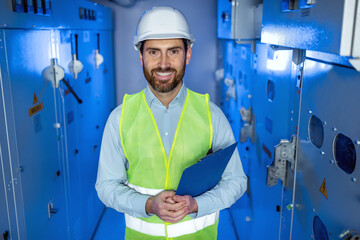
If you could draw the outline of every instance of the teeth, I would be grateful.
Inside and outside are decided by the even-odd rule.
[[[157,75],[162,76],[168,76],[172,74],[172,72],[156,72]]]

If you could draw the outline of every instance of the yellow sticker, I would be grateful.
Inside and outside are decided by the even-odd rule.
[[[328,199],[327,192],[326,182],[326,178],[324,178],[324,180],[321,186],[320,191],[325,197],[327,199]]]
[[[43,108],[43,104],[42,102],[29,109],[29,115],[30,117],[35,114],[42,110]]]
[[[37,104],[35,103],[39,102],[35,92],[34,91],[33,104]]]

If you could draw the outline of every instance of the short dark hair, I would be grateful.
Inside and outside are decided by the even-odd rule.
[[[189,40],[182,38],[184,45],[185,50],[185,54],[186,54],[188,45],[189,45]],[[143,40],[145,41],[140,42],[140,46],[139,51],[140,49],[141,54],[143,54],[144,42],[147,40]]]

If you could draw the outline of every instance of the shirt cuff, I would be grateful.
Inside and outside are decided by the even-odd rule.
[[[197,218],[210,214],[211,212],[210,205],[207,203],[209,203],[209,199],[206,199],[206,197],[202,195],[199,196],[194,198],[196,200],[198,207],[198,211],[195,217],[193,218]],[[189,216],[192,217],[192,215]]]
[[[149,195],[139,194],[138,195],[138,196],[134,198],[132,204],[134,209],[138,209],[137,214],[140,215],[136,217],[139,217],[148,218],[152,216],[152,214],[148,215],[146,212],[145,206],[147,201],[150,196]]]

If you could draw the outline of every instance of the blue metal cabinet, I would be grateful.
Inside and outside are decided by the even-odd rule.
[[[217,37],[221,39],[231,39],[235,40],[239,43],[248,43],[260,37],[260,31],[262,12],[262,6],[261,1],[257,0],[218,0],[217,25]]]
[[[4,234],[10,236],[13,231],[14,237],[18,236],[15,230],[12,231],[10,221],[14,220],[12,216],[16,215],[11,211],[15,208],[11,207],[14,205],[12,194],[11,181],[10,172],[11,174],[8,158],[8,140],[7,127],[5,115],[5,110],[3,99],[4,99],[3,90],[3,80],[0,67],[0,126],[4,126],[0,128],[0,172],[3,173],[0,178],[0,214],[0,234],[4,236]],[[0,36],[1,42],[3,39],[3,35],[1,31]],[[1,43],[0,45],[2,48],[3,46]]]
[[[351,18],[350,13],[355,14],[355,2],[352,11],[344,6],[351,1],[317,1],[309,8],[302,8],[296,5],[294,10],[284,9],[284,2],[297,2],[295,1],[265,0],[264,5],[263,22],[261,37],[262,43],[267,43],[295,48],[311,50],[340,54],[341,46],[350,44],[348,43],[353,37],[345,35],[352,34],[353,29],[350,22],[354,21],[355,17],[348,22],[347,18]],[[344,39],[341,37],[347,37]]]
[[[234,38],[233,31],[233,26],[235,19],[234,20],[235,8],[235,0],[218,0],[217,15],[217,22],[218,20],[217,27],[217,36],[218,38],[227,39],[232,39]]]
[[[52,7],[47,16],[36,15],[31,13],[12,12],[10,1],[0,3],[0,20],[1,24],[0,39],[1,100],[0,115],[1,131],[0,143],[1,169],[0,176],[5,187],[4,191],[0,190],[0,202],[3,207],[0,212],[1,219],[0,224],[1,234],[8,230],[10,239],[91,239],[104,208],[95,191],[95,184],[102,133],[108,116],[115,106],[113,54],[112,15],[110,10],[102,6],[86,1],[68,1],[51,1]],[[60,80],[59,87],[55,88],[53,84],[43,78],[42,73],[51,63],[51,59],[56,59],[58,65],[65,70],[65,79],[84,102],[80,105],[69,90],[64,81]],[[77,57],[85,67],[76,80],[68,67],[74,53],[71,39],[76,33],[78,37]],[[97,67],[95,59],[97,48],[105,61]],[[80,10],[96,13],[96,19],[79,15]]]
[[[102,213],[104,207],[98,198],[94,187],[95,185],[98,161],[102,134],[106,121],[107,117],[115,106],[113,61],[112,50],[107,47],[112,45],[112,35],[111,31],[73,31],[65,30],[60,33],[62,40],[60,46],[60,64],[66,68],[66,77],[69,82],[76,93],[82,101],[81,105],[68,90],[66,86],[62,83],[64,122],[66,129],[67,151],[69,175],[69,184],[70,230],[72,239],[90,239],[95,230],[96,225]],[[78,35],[78,54],[77,58],[81,61],[84,67],[82,71],[78,74],[78,78],[74,79],[72,74],[67,69],[68,64],[72,60],[71,51],[71,38]],[[97,70],[95,62],[95,53],[99,36],[100,52],[103,56],[105,60]]]
[[[7,78],[3,81],[9,81],[10,96],[5,100],[12,108],[14,133],[12,137],[15,141],[14,151],[10,152],[12,168],[12,173],[17,172],[18,176],[12,179],[15,184],[15,192],[18,188],[15,202],[20,208],[16,211],[18,219],[25,218],[25,226],[20,223],[20,236],[26,232],[26,236],[30,239],[46,239],[56,236],[67,239],[66,222],[67,213],[64,184],[64,180],[62,176],[63,170],[58,147],[59,141],[59,133],[56,127],[58,121],[55,104],[56,94],[51,84],[42,78],[42,71],[49,63],[49,55],[51,55],[50,40],[50,31],[5,30],[4,35],[6,54],[6,65],[1,67],[7,67]],[[37,113],[34,109],[38,109]]]
[[[360,115],[357,104],[360,100],[358,92],[360,88],[359,75],[355,70],[344,67],[327,64],[313,60],[305,60],[303,84],[299,130],[299,148],[297,152],[297,165],[295,178],[294,201],[294,207],[292,214],[293,230],[289,236],[284,237],[284,239],[308,239],[322,228],[329,239],[334,239],[344,231],[350,229],[359,230],[360,227],[357,214],[353,214],[359,211],[358,197],[360,193],[358,185],[356,180],[360,178],[360,171],[357,157],[359,152],[358,140],[360,135],[358,124],[360,120]],[[345,136],[350,140],[339,149],[336,149],[337,136],[340,134]],[[354,163],[351,173],[343,170],[339,167],[344,159],[346,164]],[[312,120],[315,115],[319,122],[313,130]],[[312,225],[316,218],[321,219],[323,225]],[[342,159],[335,153],[340,150],[344,152]],[[321,138],[320,141],[315,141],[316,138]],[[315,132],[322,132],[321,136]]]

